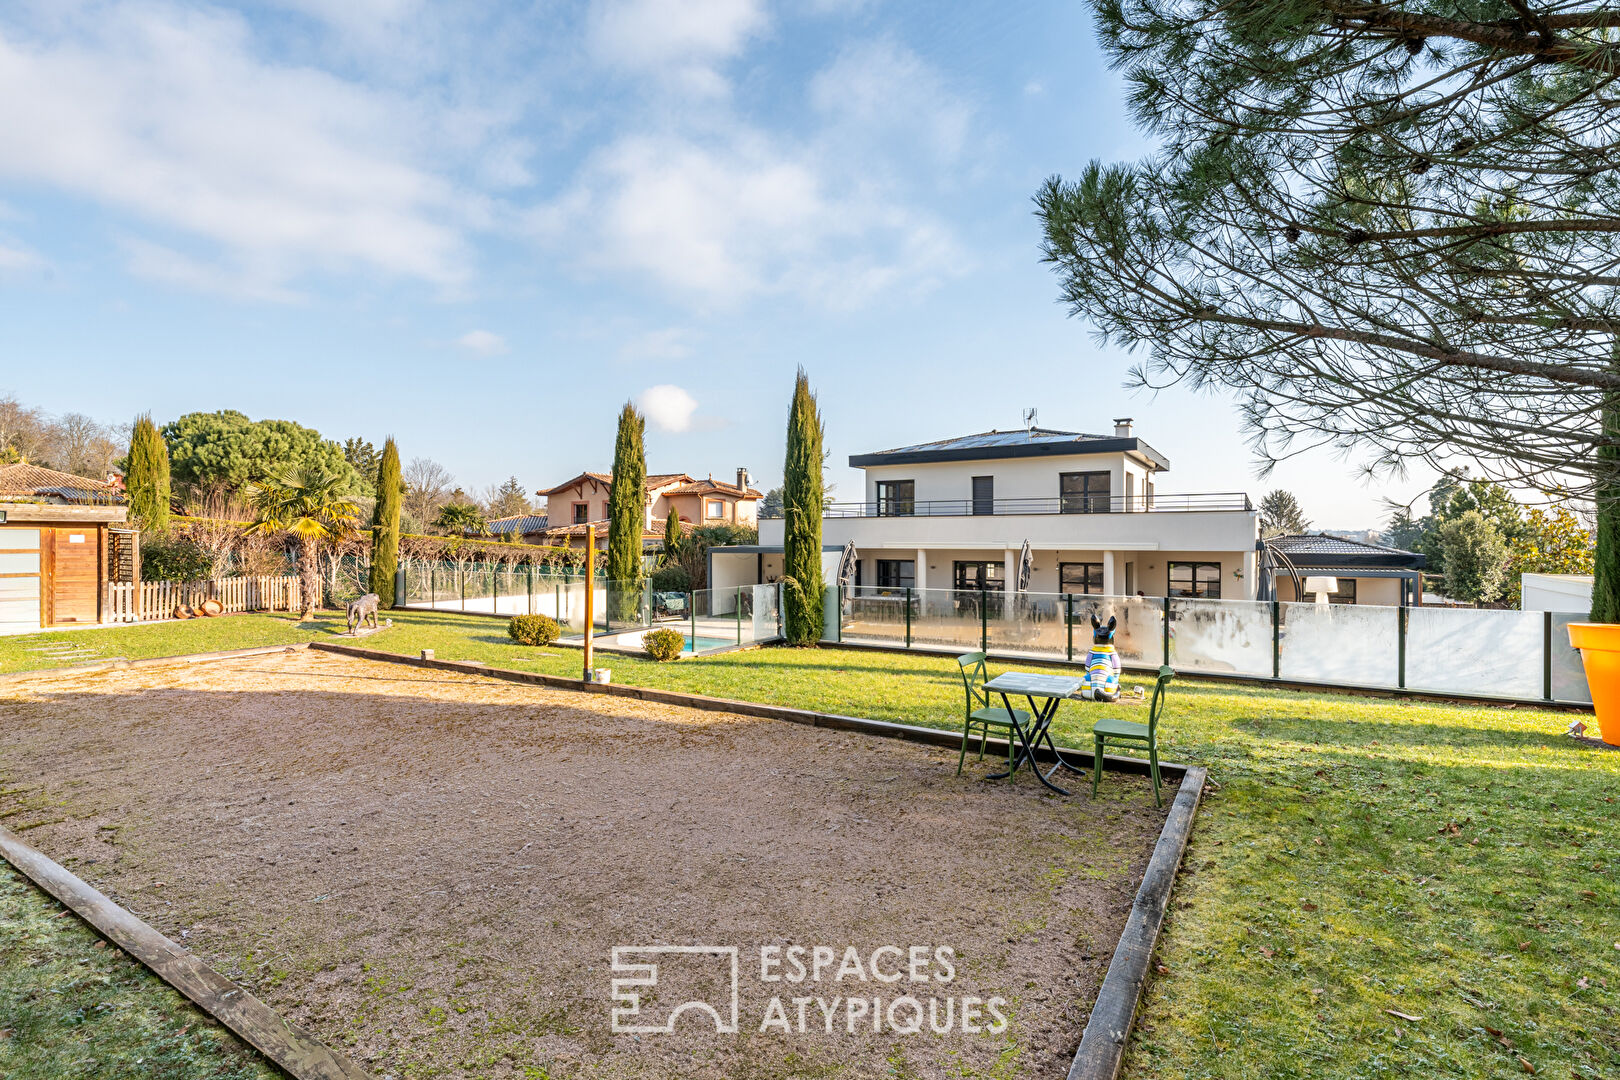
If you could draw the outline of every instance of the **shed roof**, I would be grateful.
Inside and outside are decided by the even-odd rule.
[[[104,504],[123,502],[124,495],[119,485],[25,463],[0,465],[0,497],[53,498],[71,503]]]
[[[1422,569],[1426,563],[1426,556],[1406,550],[1321,534],[1291,534],[1266,538],[1265,543],[1284,554],[1296,565],[1325,568],[1335,567],[1352,568],[1386,567],[1392,569]]]

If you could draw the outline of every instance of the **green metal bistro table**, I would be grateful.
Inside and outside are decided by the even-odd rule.
[[[1082,771],[1069,766],[1059,755],[1050,735],[1049,728],[1061,701],[1078,693],[1085,683],[1081,678],[1031,673],[1006,672],[984,684],[984,691],[998,693],[1010,716],[1013,712],[1007,695],[1025,696],[1034,719],[1027,730],[1018,729],[1018,736],[1023,746],[1010,771],[991,775],[987,779],[1009,778],[1026,760],[1042,784],[1055,792],[1068,796],[1070,792],[1051,783],[1050,777],[1062,767],[1083,776]],[[1043,774],[1036,764],[1035,749],[1043,740],[1057,760],[1052,769]]]

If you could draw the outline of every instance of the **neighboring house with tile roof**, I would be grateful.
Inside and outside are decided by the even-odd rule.
[[[499,539],[532,544],[543,544],[547,542],[543,538],[548,526],[549,520],[546,514],[522,514],[493,519],[486,521],[486,530],[489,536]]]
[[[672,508],[687,527],[717,524],[756,525],[763,494],[749,485],[746,469],[738,469],[735,483],[718,482],[711,477],[699,480],[686,473],[650,473],[645,481],[646,505],[644,544],[655,549],[662,541],[664,524]],[[607,473],[584,472],[554,487],[537,491],[537,495],[545,499],[548,525],[542,542],[583,547],[587,525],[592,527],[599,538],[606,538],[612,475]]]
[[[1273,557],[1267,560],[1273,566],[1274,598],[1287,602],[1315,600],[1316,594],[1309,589],[1309,579],[1334,586],[1325,593],[1330,604],[1403,605],[1421,603],[1421,573],[1426,563],[1426,556],[1411,551],[1322,534],[1292,534],[1266,538],[1265,545],[1287,562]],[[1298,574],[1305,595],[1295,595],[1294,574]]]
[[[124,497],[123,484],[117,479],[97,480],[25,463],[0,465],[0,498],[35,500],[60,505],[74,504],[83,505],[122,503]]]

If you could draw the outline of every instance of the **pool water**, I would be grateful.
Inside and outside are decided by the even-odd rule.
[[[685,636],[686,643],[684,651],[688,653],[702,652],[723,647],[733,646],[737,644],[735,638],[719,638],[699,636],[695,638],[689,634]]]

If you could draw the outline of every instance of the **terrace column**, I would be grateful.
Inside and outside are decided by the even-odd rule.
[[[928,554],[926,550],[918,549],[914,556],[914,588],[920,592],[927,588],[927,562]]]
[[[1020,549],[1007,548],[1004,552],[1004,590],[1009,596],[1017,590]],[[1002,606],[1003,618],[1010,621],[1014,618],[1014,610],[1016,605],[1010,602],[1005,602]]]
[[[1111,550],[1104,550],[1102,554],[1103,582],[1103,594],[1109,596],[1119,595],[1118,590],[1120,575],[1118,552]]]
[[[1243,556],[1242,569],[1246,599],[1253,600],[1257,597],[1259,583],[1258,576],[1257,553],[1252,549],[1245,552]]]

